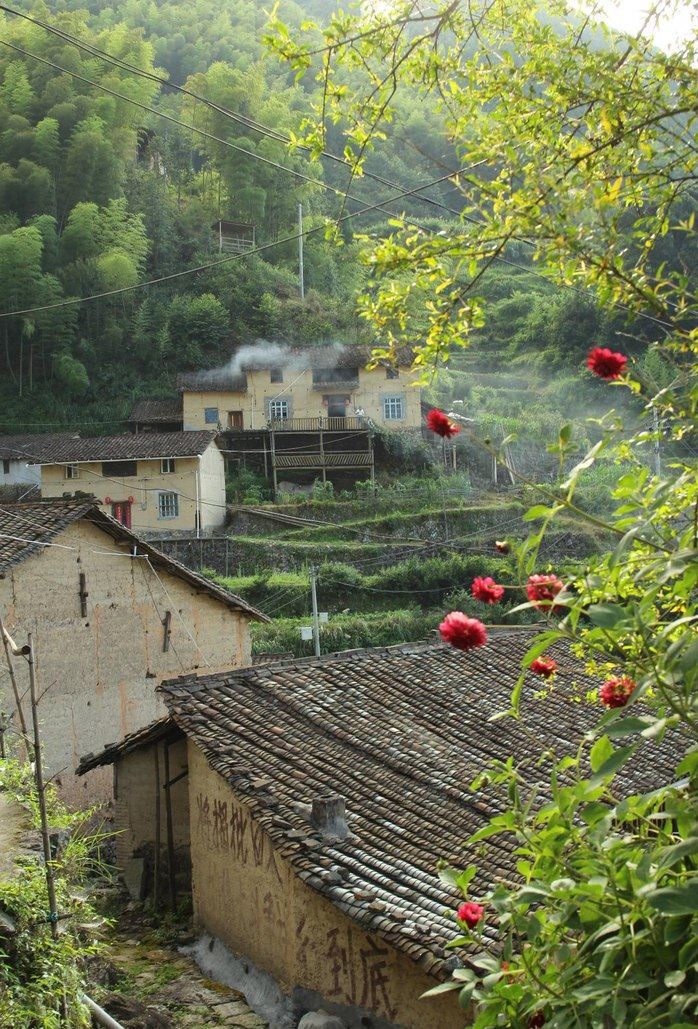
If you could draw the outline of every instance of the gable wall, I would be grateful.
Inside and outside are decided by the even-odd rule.
[[[143,558],[130,558],[128,546],[119,546],[105,533],[85,521],[72,525],[55,539],[57,544],[9,569],[0,582],[0,610],[9,630],[23,643],[30,628],[34,633],[39,693],[46,691],[39,706],[48,774],[59,774],[66,801],[76,804],[110,799],[112,792],[111,769],[98,769],[77,780],[71,773],[79,758],[127,735],[164,713],[164,705],[154,690],[162,679],[193,671],[221,670],[251,663],[248,618],[159,568],[156,575]],[[163,618],[166,610],[172,611],[170,650],[163,652]],[[86,573],[87,617],[80,616],[79,573]],[[22,692],[28,684],[26,663],[20,658],[14,663]],[[14,709],[7,675],[0,678],[0,690],[6,690],[5,710]]]
[[[286,992],[317,1006],[323,1001],[336,1007],[352,1026],[375,1024],[360,1021],[369,1012],[384,1025],[396,1025],[410,1029],[462,1029],[465,1018],[452,994],[422,1001],[420,995],[437,983],[405,954],[394,949],[374,933],[366,933],[323,896],[302,882],[275,848],[266,832],[256,823],[222,777],[211,769],[199,747],[188,741],[189,792],[194,910],[196,921],[238,955],[245,956],[272,975]],[[300,782],[298,800],[308,801]]]

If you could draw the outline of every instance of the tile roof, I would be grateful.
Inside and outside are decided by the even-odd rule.
[[[93,498],[44,500],[31,503],[0,504],[0,574],[40,552],[47,544],[64,545],[57,539],[64,529],[83,518],[91,522],[117,542],[126,544],[130,548],[137,546],[139,554],[147,556],[153,568],[167,572],[235,610],[241,611],[258,621],[268,621],[267,616],[235,594],[228,591],[164,554],[101,510]]]
[[[128,423],[141,422],[148,422],[152,423],[163,422],[181,422],[183,417],[181,395],[174,398],[161,399],[157,398],[144,398],[135,402],[127,418]]]
[[[51,433],[49,434],[26,434],[7,436],[0,436],[0,459],[13,461],[28,462],[35,454],[43,452],[44,448],[52,448],[56,442],[69,440],[77,437],[77,433]]]
[[[216,370],[184,373],[177,376],[176,384],[179,391],[196,392],[217,391],[221,390],[232,392],[247,392],[247,380],[244,374],[234,375],[225,369]]]
[[[216,437],[217,431],[197,430],[160,433],[155,432],[84,438],[57,439],[54,444],[47,443],[36,450],[35,464],[57,464],[99,461],[195,457],[201,455]]]
[[[455,924],[446,912],[457,904],[457,896],[437,878],[436,864],[444,858],[462,867],[466,861],[463,840],[503,806],[500,798],[487,791],[471,792],[467,785],[494,758],[530,758],[530,771],[544,784],[548,771],[536,764],[547,747],[566,754],[597,720],[599,712],[580,700],[594,685],[564,644],[550,648],[561,668],[555,686],[546,698],[539,697],[540,679],[529,683],[522,706],[524,719],[488,721],[491,715],[508,707],[510,692],[535,629],[492,630],[488,646],[466,655],[435,641],[281,662],[192,679],[170,680],[161,687],[175,723],[202,749],[211,767],[227,780],[301,877],[367,930],[373,930],[435,975],[444,971],[449,952],[443,947],[455,934]],[[343,841],[323,838],[307,819],[307,804],[327,792],[345,796],[350,836]],[[476,890],[517,877],[511,842],[496,840],[481,868]],[[637,759],[622,788],[651,788],[667,758],[654,746],[650,760]],[[485,939],[493,940],[492,930],[485,928]]]

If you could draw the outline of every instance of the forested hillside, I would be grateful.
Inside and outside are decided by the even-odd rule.
[[[169,393],[176,372],[219,364],[237,343],[260,335],[300,343],[373,340],[354,311],[354,298],[368,279],[355,233],[390,233],[390,215],[405,211],[427,230],[446,233],[459,207],[459,192],[444,180],[423,191],[430,201],[411,195],[357,217],[358,210],[442,177],[458,163],[435,106],[402,98],[398,116],[368,162],[370,175],[351,182],[341,161],[311,160],[306,151],[289,151],[284,138],[299,127],[318,87],[311,79],[300,83],[261,45],[266,14],[253,0],[234,0],[223,8],[215,1],[110,4],[60,2],[17,5],[35,21],[2,13],[0,24],[0,312],[21,312],[2,319],[0,432],[69,425],[100,433],[119,429],[134,397]],[[553,287],[531,267],[525,245],[515,243],[481,285],[489,303],[487,321],[471,350],[432,385],[432,394],[446,404],[457,397],[498,420],[518,414],[531,388],[543,394],[552,381],[544,417],[556,422],[564,405],[584,411],[595,399],[570,386],[566,400],[560,393],[592,340],[610,340],[624,326],[622,312],[609,317],[590,297]],[[230,259],[194,274],[180,274],[222,260],[211,224],[220,217],[254,223],[259,253]],[[481,377],[504,367],[518,377],[520,397],[496,396]],[[305,301],[299,298],[296,240],[298,203],[303,203],[305,229]],[[284,4],[283,17],[294,27],[332,5],[312,1]],[[340,241],[325,238],[324,219],[344,212]],[[235,117],[162,85],[161,77],[184,86]],[[328,152],[342,154],[341,126],[325,141]],[[660,257],[674,259],[680,242],[668,236]],[[642,325],[635,325],[636,350],[653,335]],[[342,203],[343,187],[357,199]],[[419,333],[419,311],[413,312],[414,331]],[[61,37],[36,21],[60,29]]]

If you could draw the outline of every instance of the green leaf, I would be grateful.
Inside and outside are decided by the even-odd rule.
[[[643,732],[656,721],[652,718],[628,717],[608,723],[605,727],[606,734],[611,738]]]
[[[664,982],[667,987],[671,988],[675,988],[681,985],[681,983],[685,980],[686,974],[684,970],[679,969],[666,973],[664,977]]]
[[[561,631],[553,630],[552,631],[544,633],[537,637],[534,642],[525,654],[521,662],[523,667],[529,667],[532,661],[543,654],[555,641],[564,635]]]
[[[664,915],[679,915],[694,914],[698,912],[698,878],[689,880],[677,886],[659,889],[646,894],[646,899],[651,906]]]
[[[531,521],[553,516],[557,508],[553,508],[542,505],[534,505],[526,511],[526,512],[523,516],[523,521]]]
[[[613,753],[598,769],[590,781],[590,786],[594,788],[602,783],[604,779],[615,774],[626,762],[636,749],[638,744],[632,744],[634,745],[617,748]]]
[[[685,857],[698,852],[698,835],[687,839],[677,844],[671,846],[662,851],[658,864],[658,868],[662,870],[671,867]]]
[[[591,605],[586,609],[586,613],[593,623],[603,628],[613,628],[624,622],[630,621],[630,615],[627,610],[619,605],[608,603],[610,604],[603,604]]]
[[[593,772],[598,772],[604,764],[615,752],[614,748],[608,736],[604,735],[598,739],[591,749],[590,756],[590,763]]]
[[[688,940],[681,948],[679,952],[679,963],[680,967],[685,968],[692,966],[698,959],[698,935],[694,935],[693,938]]]
[[[461,988],[461,983],[457,981],[442,983],[424,992],[421,996],[423,998],[430,997],[453,991]]]

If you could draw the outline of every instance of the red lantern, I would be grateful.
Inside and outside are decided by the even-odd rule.
[[[106,504],[110,504],[112,501],[111,502],[111,497],[107,496],[106,496],[104,500],[105,505]]]
[[[134,502],[134,498],[133,496],[129,496],[128,499],[128,503],[132,503]]]

